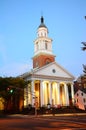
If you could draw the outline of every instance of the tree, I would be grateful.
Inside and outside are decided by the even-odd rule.
[[[86,49],[86,42],[82,42],[83,45],[82,50],[85,51]]]
[[[83,65],[83,70],[85,76],[86,74],[86,65]]]
[[[82,42],[83,45],[82,50],[85,51],[86,49],[86,42]],[[86,76],[86,65],[83,65],[83,71]]]
[[[86,42],[82,42],[83,45],[82,50],[85,51],[86,49]],[[86,76],[86,65],[83,65],[83,71]],[[86,21],[86,16],[84,16],[84,17]]]
[[[9,110],[9,111],[14,109],[14,111],[18,111],[20,107],[20,103],[22,99],[22,104],[23,106],[24,94],[24,88],[27,86],[28,82],[21,78],[17,77],[16,78],[12,77],[6,77],[4,78],[0,77],[0,97],[3,97],[5,101],[5,110]]]
[[[86,20],[86,16],[84,16],[85,18]]]
[[[86,42],[81,42],[83,45],[82,50],[85,51],[86,49]],[[86,16],[84,16],[84,17],[86,21]]]

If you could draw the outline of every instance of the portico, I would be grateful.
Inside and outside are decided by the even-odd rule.
[[[35,72],[31,72],[33,73],[27,76],[26,74],[26,77],[28,78],[25,78],[31,82],[29,83],[27,88],[25,89],[25,93],[27,93],[27,96],[24,97],[25,101],[24,99],[24,105],[32,104],[33,107],[35,107],[35,100],[37,103],[38,107],[47,106],[49,103],[51,107],[67,106],[71,105],[70,104],[71,101],[73,105],[74,94],[73,87],[73,82],[72,82],[70,77],[69,80],[67,76],[67,78],[59,77],[47,76],[46,74],[45,76],[34,74],[37,72],[33,71]]]

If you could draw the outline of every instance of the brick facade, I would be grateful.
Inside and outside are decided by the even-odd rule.
[[[39,68],[47,64],[55,61],[55,56],[51,55],[45,55],[41,54],[38,56],[33,57],[33,68],[39,67]]]

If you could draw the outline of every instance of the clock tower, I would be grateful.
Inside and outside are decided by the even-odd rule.
[[[48,37],[48,29],[44,23],[44,19],[42,15],[41,17],[41,22],[37,30],[37,38],[34,42],[34,49],[33,64],[33,68],[39,68],[46,65],[47,64],[48,64],[55,61],[55,55],[53,55],[52,50],[52,39]]]

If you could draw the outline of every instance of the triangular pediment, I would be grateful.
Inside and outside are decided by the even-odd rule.
[[[74,80],[74,76],[71,74],[61,66],[57,63],[55,62],[53,62],[40,68],[34,70],[34,74],[41,75],[51,76],[58,77],[71,78]]]

